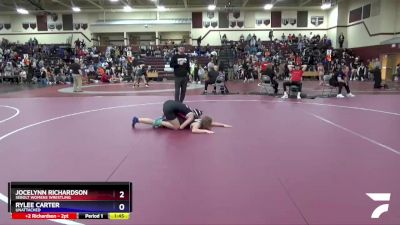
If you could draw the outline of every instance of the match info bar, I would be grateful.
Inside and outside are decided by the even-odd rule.
[[[83,183],[77,182],[9,182],[8,195],[9,200],[8,210],[12,215],[12,219],[124,219],[129,218],[129,213],[132,212],[132,183],[128,182],[87,182]]]
[[[88,220],[108,219],[111,220],[128,220],[130,216],[130,213],[120,213],[116,212],[118,213],[12,213],[12,219],[19,220],[27,220],[54,219],[75,220],[81,219]]]

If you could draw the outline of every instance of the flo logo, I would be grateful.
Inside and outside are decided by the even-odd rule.
[[[371,218],[375,219],[380,218],[380,217],[383,213],[388,212],[389,208],[389,204],[388,203],[390,200],[391,193],[366,193],[366,195],[374,201],[381,202],[388,202],[385,204],[379,205],[372,213]]]

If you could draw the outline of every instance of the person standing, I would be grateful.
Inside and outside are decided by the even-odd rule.
[[[382,82],[381,71],[378,66],[376,66],[373,71],[374,81],[374,88],[377,89],[381,89],[379,88],[385,87],[381,84]]]
[[[399,64],[398,63],[396,67],[397,75],[397,81],[400,81],[400,63]]]
[[[325,71],[324,67],[322,63],[318,63],[317,66],[317,70],[319,78],[319,85],[325,85],[324,80]]]
[[[200,47],[201,46],[202,36],[199,36],[197,40],[197,46]]]
[[[365,78],[366,80],[367,76],[367,69],[362,61],[361,64],[358,68],[357,72],[358,78],[358,80],[364,81]]]
[[[272,42],[274,35],[273,34],[273,30],[272,28],[269,32],[269,35],[268,35],[271,42]]]
[[[196,83],[196,81],[199,85],[201,83],[199,75],[199,65],[197,61],[195,61],[194,68],[194,75],[193,82]]]
[[[75,63],[71,64],[70,69],[72,70],[73,82],[73,91],[76,92],[82,92],[81,87],[82,89],[82,72],[79,58],[75,58],[74,62]]]
[[[32,80],[34,76],[34,69],[32,65],[32,62],[29,62],[28,68],[27,79],[27,83],[30,84],[32,83]]]
[[[340,48],[343,48],[343,45],[345,37],[344,36],[342,32],[339,37],[339,42]]]
[[[170,65],[171,68],[174,68],[175,82],[175,101],[178,101],[183,102],[185,97],[188,80],[188,75],[190,72],[189,58],[185,53],[185,48],[183,47],[179,47],[178,50],[178,54],[176,54],[172,57]]]

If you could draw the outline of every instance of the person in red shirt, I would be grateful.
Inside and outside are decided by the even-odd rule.
[[[287,86],[296,86],[300,89],[299,90],[297,94],[297,99],[301,99],[302,80],[302,78],[303,74],[307,67],[307,65],[300,66],[299,64],[296,64],[293,69],[293,65],[288,65],[289,70],[291,75],[290,81],[285,81],[283,84],[284,91],[284,95],[281,97],[284,99],[288,98],[287,90]]]
[[[110,82],[108,78],[108,76],[103,67],[99,67],[98,70],[98,74],[100,75],[101,79],[102,82],[104,83],[108,83]]]

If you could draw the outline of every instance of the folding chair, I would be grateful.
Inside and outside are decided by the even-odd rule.
[[[215,93],[218,94],[224,94],[226,93],[225,88],[225,75],[221,74],[217,76],[216,81],[214,84],[215,88]]]
[[[333,97],[334,95],[334,91],[337,87],[338,86],[331,85],[330,82],[329,82],[332,77],[332,75],[324,75],[323,78],[324,81],[324,85],[322,91],[322,97]]]
[[[269,95],[274,93],[274,89],[272,85],[272,83],[270,77],[266,75],[262,75],[261,78],[261,83],[258,84],[258,86],[263,88],[265,91],[267,95]]]

